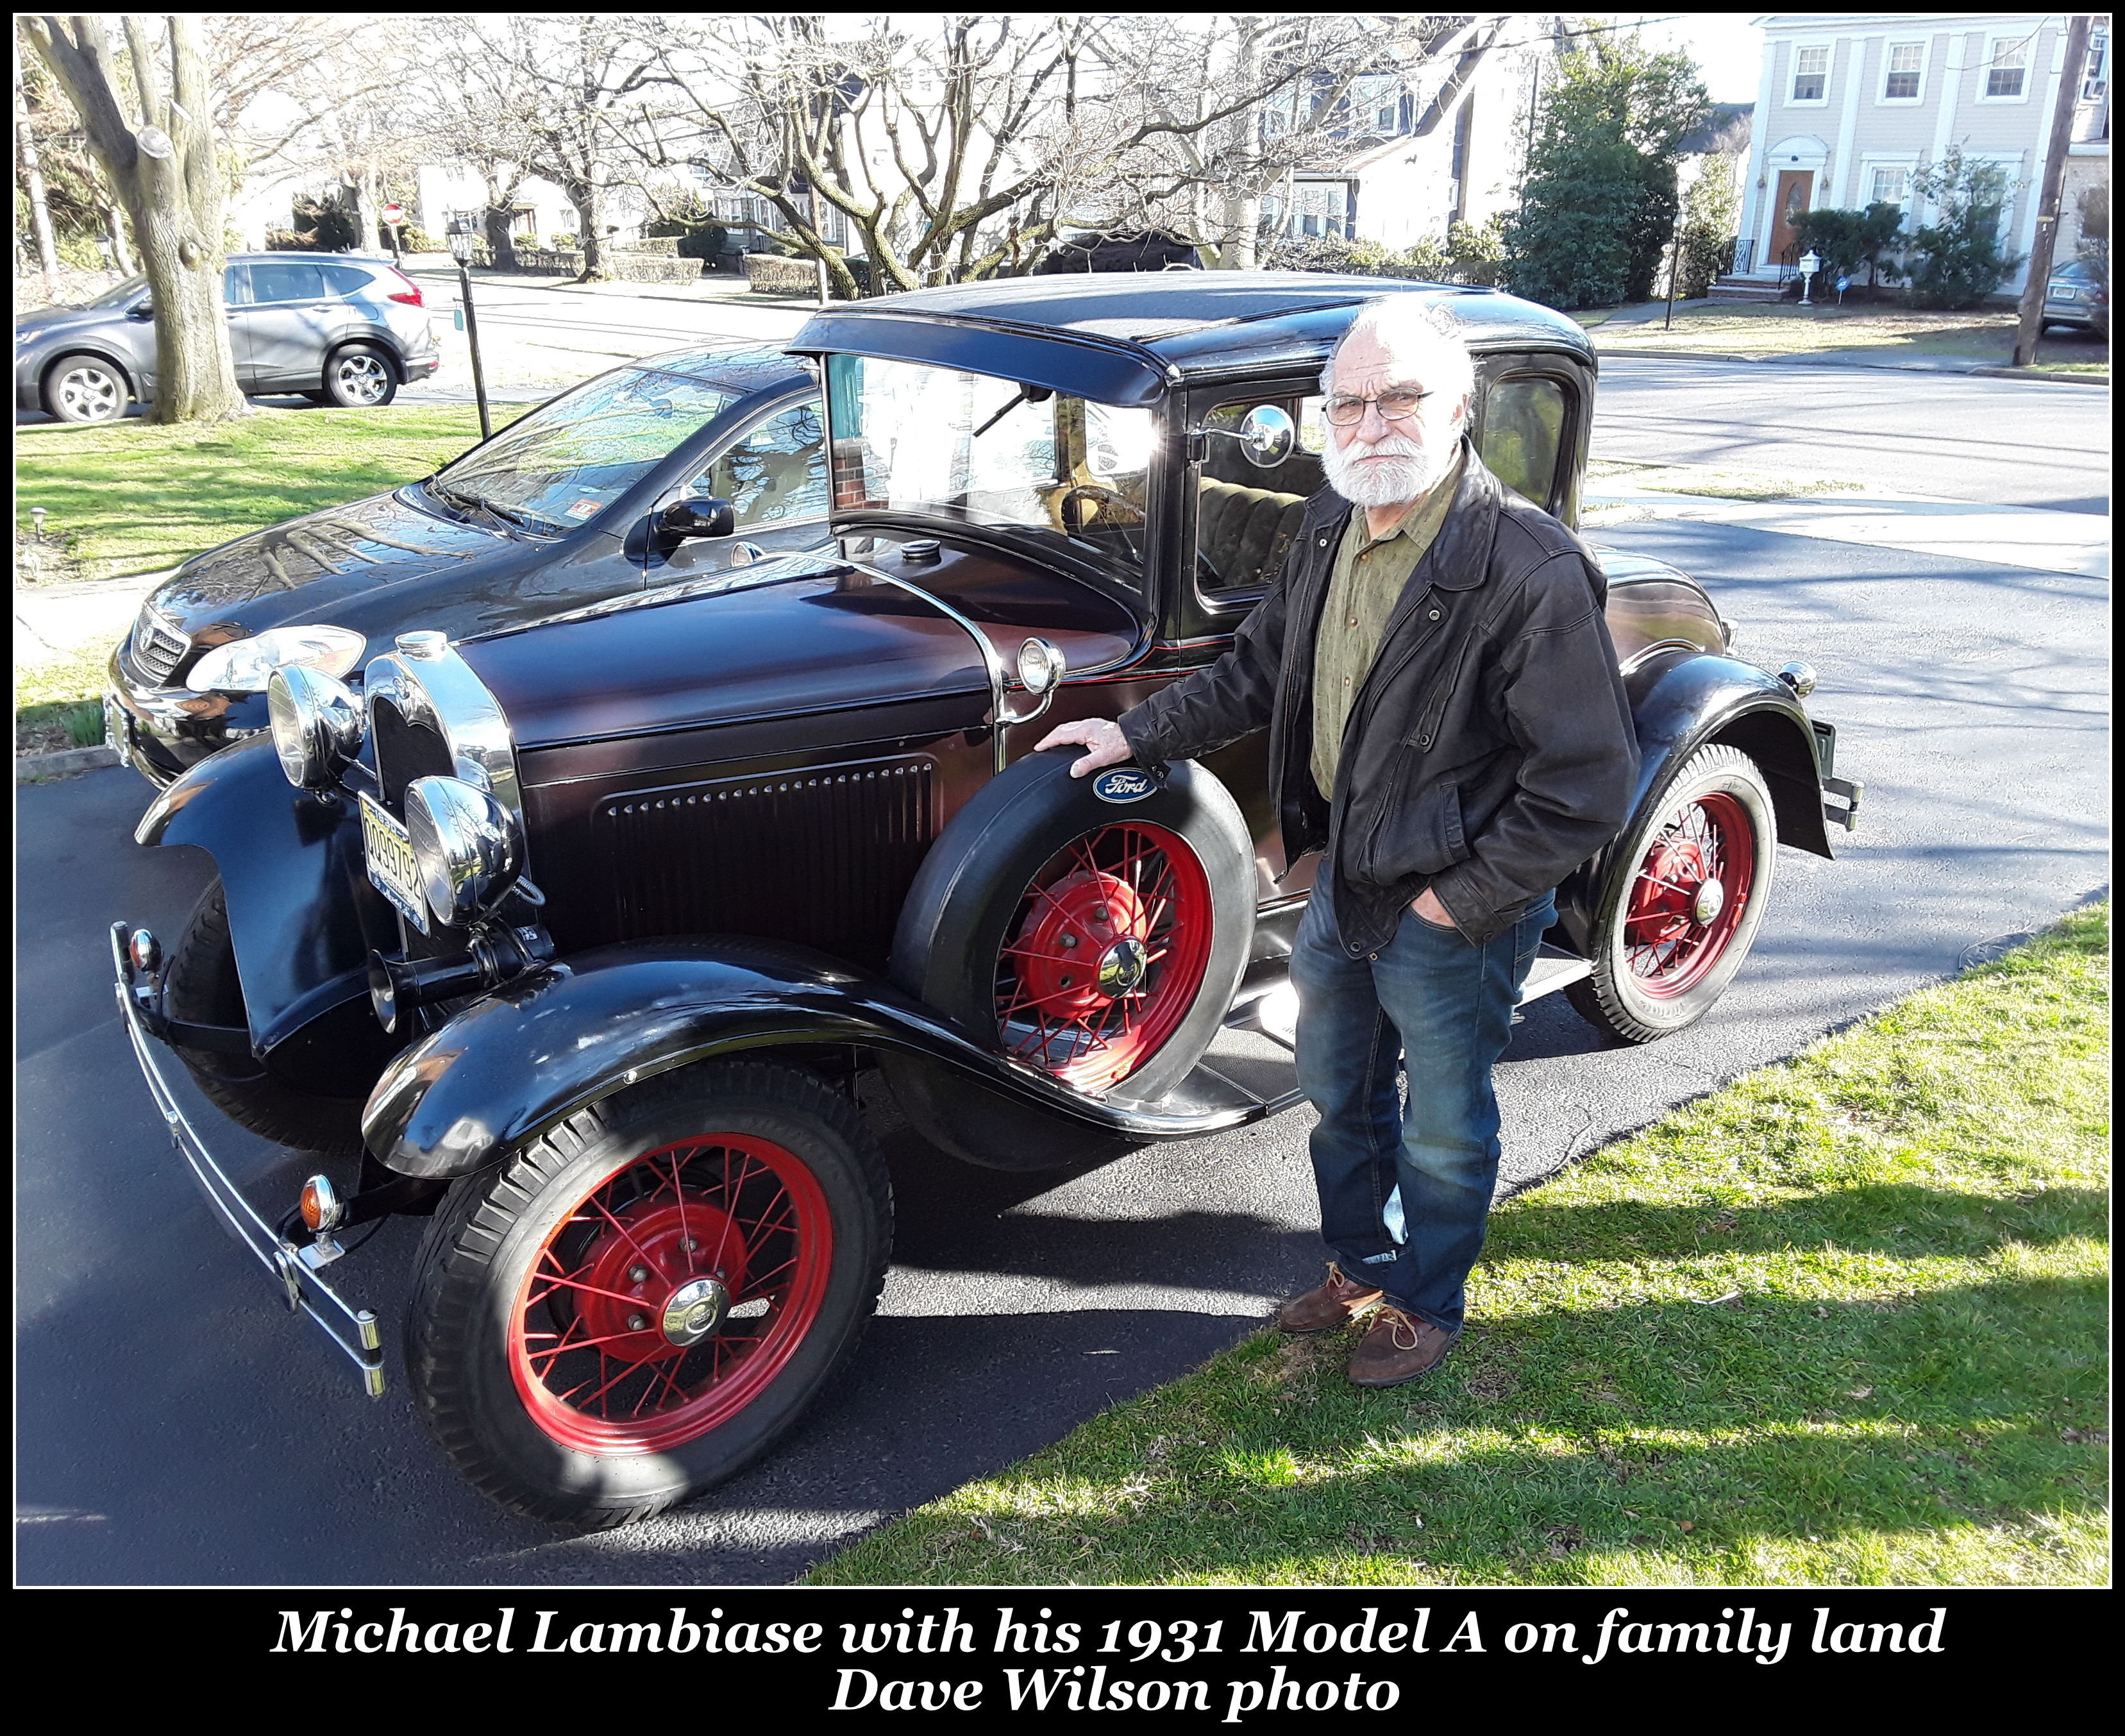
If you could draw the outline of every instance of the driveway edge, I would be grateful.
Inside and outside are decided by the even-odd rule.
[[[121,764],[117,751],[107,746],[92,746],[39,755],[17,757],[16,762],[16,776],[18,783],[73,774]]]

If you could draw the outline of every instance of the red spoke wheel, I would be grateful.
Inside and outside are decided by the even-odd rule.
[[[797,1068],[722,1063],[669,1075],[581,1113],[500,1168],[456,1183],[424,1242],[408,1332],[408,1361],[418,1406],[459,1466],[492,1495],[524,1512],[596,1527],[668,1508],[728,1476],[772,1444],[846,1359],[875,1304],[890,1240],[890,1194],[877,1147],[846,1101]]]
[[[966,804],[931,848],[902,908],[893,951],[893,979],[1021,1066],[1037,1068],[1079,1092],[1155,1103],[1188,1075],[1219,1029],[1251,950],[1258,889],[1254,846],[1239,807],[1216,777],[1191,762],[1172,765],[1161,782],[1134,768],[1117,768],[1112,779],[1070,777],[1073,749],[1021,759]],[[902,1110],[930,1142],[967,1162],[1005,1169],[1034,1170],[1107,1154],[1119,1141],[1012,1099],[925,1059],[885,1053],[880,1061]]]
[[[1100,1091],[1124,1079],[1166,1044],[1195,1001],[1210,952],[1212,911],[1209,879],[1192,846],[1166,827],[1120,823],[1074,839],[1035,872],[998,959],[995,997],[999,1033],[1006,1050],[1082,1090]]]
[[[1647,1042],[1692,1025],[1710,1010],[1745,959],[1765,913],[1774,858],[1775,828],[1771,794],[1755,763],[1735,748],[1715,744],[1697,750],[1644,806],[1614,850],[1592,936],[1593,973],[1567,991],[1581,1013],[1629,1041]]]

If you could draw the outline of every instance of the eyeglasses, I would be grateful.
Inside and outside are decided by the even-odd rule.
[[[1331,396],[1324,401],[1323,413],[1329,423],[1340,427],[1353,426],[1362,420],[1369,403],[1376,406],[1383,420],[1391,422],[1404,420],[1413,415],[1424,400],[1432,394],[1429,390],[1392,389],[1371,398],[1343,395]]]

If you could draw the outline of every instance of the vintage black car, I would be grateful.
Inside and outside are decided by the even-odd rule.
[[[1194,762],[1067,776],[1072,753],[1029,751],[1056,719],[1117,713],[1218,653],[1279,563],[1306,496],[1321,487],[1318,372],[1359,303],[1386,292],[1435,296],[1462,319],[1479,361],[1472,438],[1493,470],[1568,522],[1576,518],[1596,382],[1590,345],[1570,320],[1497,293],[1288,273],[1028,279],[919,292],[820,312],[791,347],[822,370],[838,550],[697,573],[691,556],[731,531],[724,499],[632,493],[615,529],[649,583],[604,601],[459,635],[413,630],[368,663],[361,695],[313,667],[273,675],[272,737],[216,754],[159,795],[138,837],[212,851],[221,873],[175,946],[115,928],[120,1002],[173,1136],[228,1223],[382,1391],[379,1323],[326,1280],[348,1228],[393,1212],[431,1212],[403,1336],[414,1400],[444,1448],[481,1488],[526,1513],[607,1525],[681,1502],[766,1449],[850,1353],[879,1294],[891,1240],[889,1182],[856,1106],[860,1076],[874,1068],[927,1139],[964,1161],[1018,1169],[1250,1123],[1296,1102],[1289,1082],[1221,1059],[1240,1026],[1289,1038],[1285,961],[1314,861],[1287,861],[1269,809],[1260,738]],[[1624,1040],[1651,1040],[1701,1017],[1739,965],[1765,914],[1777,844],[1829,855],[1829,823],[1853,823],[1859,787],[1833,776],[1834,730],[1804,711],[1805,668],[1770,673],[1728,655],[1730,631],[1697,583],[1659,564],[1608,553],[1609,619],[1635,708],[1644,767],[1637,809],[1616,842],[1571,876],[1536,979]],[[327,1163],[257,1206],[210,1153],[167,1073],[165,1045],[233,1119]]]
[[[211,753],[267,729],[266,686],[275,668],[303,663],[360,686],[367,648],[413,625],[460,635],[483,633],[661,582],[678,562],[714,567],[828,545],[825,456],[817,382],[796,357],[758,344],[719,342],[627,364],[562,394],[417,484],[273,525],[183,562],[146,598],[130,634],[112,652],[106,686],[106,739],[158,788]],[[659,554],[646,547],[641,527],[671,498],[709,492],[733,502],[737,537]]]

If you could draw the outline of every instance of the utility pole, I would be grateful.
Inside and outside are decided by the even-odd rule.
[[[2024,368],[2034,361],[2042,323],[2042,309],[2052,264],[2061,204],[2064,170],[2091,21],[2090,15],[2073,15],[2070,20],[2061,73],[2041,187],[2038,218],[2011,366]]]

